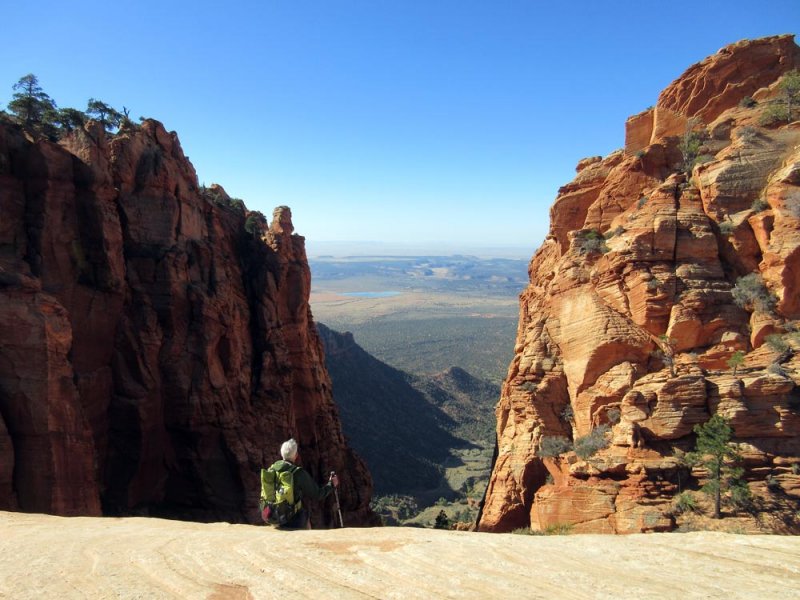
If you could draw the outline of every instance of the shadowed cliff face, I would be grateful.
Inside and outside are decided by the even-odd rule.
[[[341,473],[343,510],[349,524],[373,522],[368,506],[372,484],[364,463],[345,445],[308,300],[310,277],[302,237],[293,234],[289,209],[276,209],[274,222],[259,238],[244,231],[245,212],[231,205],[220,188],[216,204],[198,189],[197,178],[176,137],[152,120],[108,138],[93,124],[57,144],[29,140],[16,126],[0,124],[0,497],[0,508],[74,515],[145,513],[203,520],[257,521],[260,467],[276,460],[280,443],[292,435],[300,442],[304,466],[321,482],[331,469]],[[330,505],[311,508],[316,525],[331,523]]]
[[[669,506],[682,484],[704,478],[703,472],[686,470],[676,457],[676,451],[694,448],[693,427],[717,413],[729,419],[742,446],[751,490],[769,499],[765,479],[795,501],[800,500],[800,478],[790,466],[800,462],[800,364],[796,328],[800,313],[800,132],[798,123],[760,127],[759,116],[781,93],[777,83],[782,74],[800,65],[800,51],[790,35],[732,45],[688,70],[659,97],[660,122],[628,121],[626,151],[581,161],[575,181],[562,188],[551,210],[551,232],[530,263],[530,284],[522,295],[516,351],[497,408],[497,454],[479,525],[484,531],[507,531],[529,525],[536,530],[568,522],[581,532],[630,532],[666,530],[674,526]],[[570,451],[541,451],[548,437],[575,441],[601,426],[608,426],[607,447],[585,461]],[[757,272],[775,299],[774,312],[756,303],[735,304],[732,293],[738,277]],[[680,142],[693,120],[700,142],[697,153],[706,157],[685,176]],[[776,350],[764,341],[771,334],[781,335],[789,349]],[[727,363],[737,351],[746,355],[736,375]],[[745,95],[752,95],[756,102],[738,106]],[[753,203],[763,198],[765,209]]]

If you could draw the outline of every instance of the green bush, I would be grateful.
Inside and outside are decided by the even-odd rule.
[[[261,234],[266,226],[267,222],[266,217],[260,211],[252,211],[246,219],[244,227],[247,232],[254,236],[257,236]]]
[[[448,516],[444,510],[441,510],[435,519],[434,528],[437,529],[449,529],[450,525],[450,520]]]
[[[581,254],[586,255],[596,253],[605,253],[609,250],[605,242],[605,239],[595,230],[589,230],[584,236],[580,243],[579,248]]]
[[[585,460],[596,454],[600,450],[607,447],[609,444],[605,434],[610,430],[609,426],[604,424],[597,427],[589,434],[585,436],[576,439],[574,445],[574,449],[576,453],[581,459]]]
[[[735,230],[735,224],[731,221],[727,220],[720,223],[719,226],[720,233],[723,235],[728,236]]]
[[[773,362],[766,369],[768,373],[784,377],[786,376],[786,373],[781,365],[777,362]]]
[[[736,131],[737,138],[741,139],[746,142],[754,140],[758,135],[758,131],[755,127],[749,126],[743,126]]]
[[[753,310],[757,309],[766,312],[772,312],[777,304],[777,299],[767,288],[760,274],[756,273],[752,273],[737,279],[736,283],[731,292],[735,303],[739,306],[749,310]]]
[[[739,471],[738,478],[730,483],[729,488],[729,494],[725,503],[737,510],[750,511],[754,510],[754,498],[750,489],[746,482],[740,478],[743,474],[743,469]]]
[[[675,499],[673,509],[676,514],[684,514],[690,512],[699,512],[699,505],[695,497],[690,492],[681,492]]]
[[[765,342],[768,347],[778,353],[782,353],[789,349],[789,345],[781,334],[772,334],[765,337]]]
[[[789,120],[789,113],[786,106],[774,104],[772,104],[765,107],[759,117],[758,123],[762,126],[771,126],[786,122]]]
[[[562,535],[568,535],[572,533],[573,525],[565,523],[558,523],[547,526],[544,530],[531,530],[530,534],[539,536]]]
[[[541,457],[554,457],[564,453],[568,452],[572,449],[572,445],[566,437],[560,436],[543,436],[540,441],[538,455]]]
[[[761,212],[770,208],[769,204],[763,199],[757,199],[752,202],[751,209],[756,212]]]
[[[742,98],[738,103],[739,107],[746,108],[752,108],[758,104],[755,99],[748,95]]]

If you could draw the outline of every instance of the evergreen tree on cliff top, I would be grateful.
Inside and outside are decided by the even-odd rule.
[[[87,104],[86,114],[99,121],[106,131],[119,127],[123,118],[122,114],[107,104],[94,98],[90,98]]]
[[[42,89],[36,76],[31,73],[21,78],[13,87],[14,93],[11,101],[8,105],[8,109],[17,119],[19,123],[31,128],[39,128],[43,125],[50,123],[56,113],[56,104]]]

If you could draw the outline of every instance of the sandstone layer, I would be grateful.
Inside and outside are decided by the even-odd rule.
[[[280,443],[292,435],[300,441],[304,464],[319,481],[331,470],[341,473],[343,508],[350,523],[370,522],[371,479],[362,461],[348,448],[342,435],[321,345],[308,305],[310,278],[303,238],[293,233],[290,210],[281,206],[268,227],[217,186],[202,189],[175,133],[148,119],[140,125],[127,124],[111,138],[94,122],[57,143],[29,137],[17,126],[0,122],[0,494],[0,508],[70,515],[149,514],[205,520],[255,521],[258,517],[259,469],[277,458]],[[330,522],[330,506],[312,509],[317,524]]]
[[[792,35],[734,44],[691,68],[661,94],[654,116],[637,118],[649,128],[646,132],[628,130],[627,150],[579,162],[576,180],[561,189],[551,211],[550,233],[529,264],[530,284],[520,297],[520,319],[514,356],[497,405],[497,455],[478,527],[484,531],[509,531],[523,526],[538,529],[571,523],[577,531],[625,533],[668,530],[675,526],[670,504],[680,489],[701,483],[703,471],[688,471],[678,456],[695,445],[692,428],[718,413],[729,419],[744,451],[750,488],[766,500],[776,493],[796,504],[800,498],[800,360],[797,356],[800,281],[800,122],[759,126],[765,108],[781,101],[780,77],[800,63]],[[771,301],[736,303],[732,292],[740,277],[756,273]],[[553,441],[574,442],[591,434],[608,446],[585,460],[562,447],[553,452]],[[686,171],[689,136],[698,141],[697,162]],[[744,364],[733,371],[730,361],[736,352],[744,353]],[[669,127],[664,125],[662,110],[674,116]],[[741,102],[746,95],[759,100]]]
[[[269,528],[227,523],[202,524],[139,518],[71,518],[0,513],[0,597],[17,599],[60,598],[123,598],[238,599],[263,598],[399,599],[472,598],[696,598],[701,599],[800,598],[800,538],[792,536],[736,535],[714,532],[619,536],[578,535],[548,536],[495,535],[413,528],[340,529],[327,531],[283,532]]]

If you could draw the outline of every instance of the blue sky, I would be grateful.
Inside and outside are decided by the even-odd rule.
[[[362,0],[190,2],[166,1],[113,2],[41,0],[5,6],[0,54],[0,106],[10,100],[13,83],[31,71],[59,106],[84,108],[89,96],[131,110],[132,117],[155,117],[178,134],[203,183],[221,183],[229,193],[268,215],[276,205],[291,205],[297,231],[311,242],[367,240],[449,244],[464,249],[504,245],[535,249],[546,235],[549,208],[560,186],[569,182],[580,157],[606,154],[624,145],[624,119],[655,103],[659,92],[693,63],[739,39],[794,32],[800,22],[800,1],[542,2],[515,0]]]

